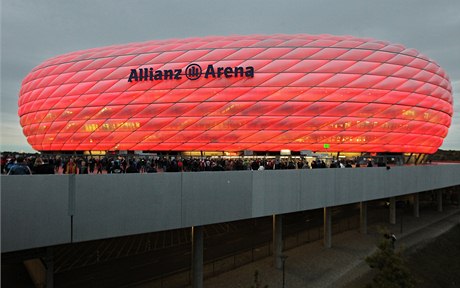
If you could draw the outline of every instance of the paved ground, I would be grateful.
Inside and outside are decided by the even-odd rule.
[[[353,280],[369,270],[364,261],[365,257],[373,252],[381,237],[381,225],[376,225],[369,227],[367,236],[354,231],[350,231],[334,236],[332,240],[333,247],[329,249],[323,248],[321,240],[303,246],[286,251],[284,254],[288,256],[285,268],[285,287],[293,288],[318,287],[348,287]],[[416,244],[438,236],[456,225],[460,224],[460,207],[445,207],[444,212],[430,211],[424,210],[420,218],[408,217],[403,218],[403,233],[400,233],[401,226],[399,221],[396,225],[388,225],[389,229],[397,235],[397,246],[403,246],[409,249]],[[254,272],[259,270],[259,278],[264,286],[266,283],[270,287],[282,287],[282,271],[275,269],[272,264],[273,258],[269,257],[204,281],[204,287],[219,287],[226,288],[243,287],[247,288],[254,284]]]

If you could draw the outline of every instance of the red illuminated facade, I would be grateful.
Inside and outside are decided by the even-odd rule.
[[[34,149],[44,151],[129,150],[170,151],[278,151],[282,149],[324,151],[324,144],[329,144],[329,151],[352,152],[402,152],[433,153],[439,148],[447,134],[453,111],[451,87],[448,76],[437,64],[415,50],[386,42],[349,36],[313,35],[253,35],[245,36],[211,37],[163,40],[104,47],[70,53],[47,60],[37,67],[24,79],[19,98],[19,115],[24,134]]]

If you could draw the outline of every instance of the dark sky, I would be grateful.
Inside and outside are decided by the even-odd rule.
[[[454,96],[454,118],[442,148],[460,150],[460,119],[459,112],[460,74],[460,0],[443,1],[419,0],[397,1],[352,1],[308,1],[304,0],[288,1],[259,0],[205,1],[201,0],[187,1],[115,0],[111,1],[81,0],[1,0],[1,8],[1,150],[19,150],[32,151],[19,124],[17,100],[22,79],[36,66],[48,58],[64,53],[93,47],[161,39],[214,35],[295,33],[349,35],[374,38],[401,44],[409,48],[414,48],[437,62],[450,75]]]

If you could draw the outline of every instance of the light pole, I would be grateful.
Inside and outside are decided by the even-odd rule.
[[[281,273],[283,273],[282,278],[282,288],[285,288],[285,262],[288,257],[287,255],[282,255],[280,256],[282,263],[282,268],[283,272]]]

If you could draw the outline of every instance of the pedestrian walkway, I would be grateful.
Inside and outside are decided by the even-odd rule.
[[[368,234],[364,235],[356,231],[348,231],[332,237],[332,248],[324,248],[321,240],[311,243],[283,252],[287,257],[285,264],[285,287],[293,288],[318,287],[345,287],[350,281],[370,270],[364,261],[366,256],[376,251],[376,244],[380,241],[382,236],[381,232],[383,227],[386,227],[397,236],[396,247],[403,246],[407,249],[421,242],[437,237],[456,225],[460,224],[460,207],[445,207],[443,213],[428,209],[421,211],[419,219],[412,216],[404,217],[403,227],[400,223],[392,225],[382,223],[368,227]],[[283,287],[283,271],[273,267],[273,257],[269,257],[206,280],[203,287],[216,288],[214,287],[230,288],[241,287],[248,288],[254,284],[254,272],[259,270],[259,280],[265,285],[272,287]]]

